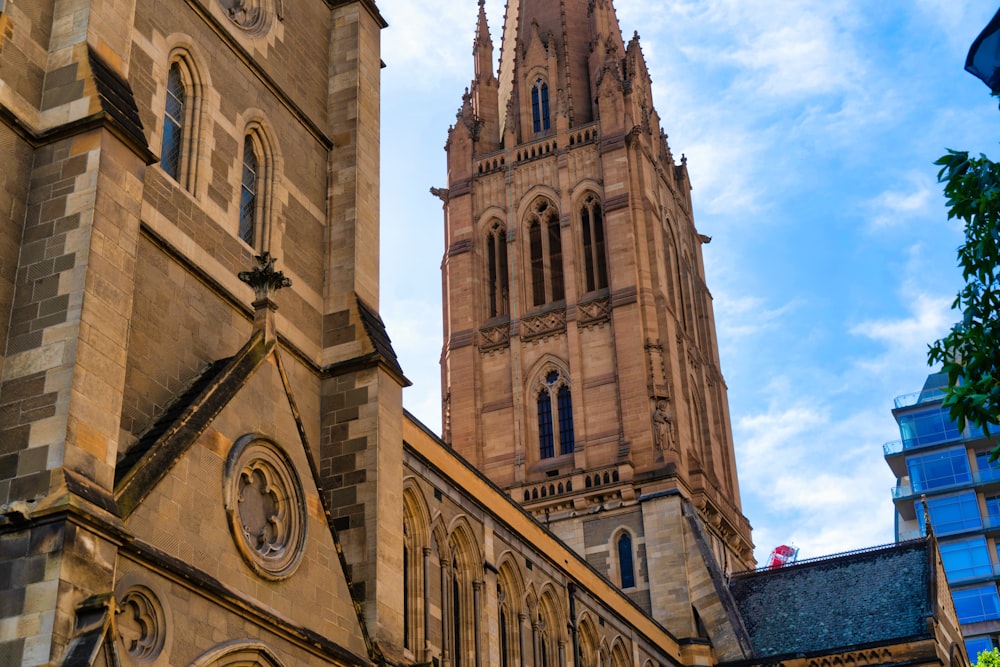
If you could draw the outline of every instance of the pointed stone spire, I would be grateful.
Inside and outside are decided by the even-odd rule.
[[[479,13],[474,44],[475,66],[475,81],[480,82],[488,81],[494,77],[493,62],[494,45],[490,33],[485,10],[485,0],[479,0]]]

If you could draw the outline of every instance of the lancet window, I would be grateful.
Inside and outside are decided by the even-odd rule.
[[[551,458],[556,455],[556,444],[558,440],[560,455],[573,453],[575,446],[571,391],[567,380],[558,370],[549,370],[543,378],[536,397],[538,423],[539,455],[542,459]]]
[[[590,292],[608,287],[608,282],[604,230],[601,205],[596,196],[587,195],[580,210],[580,217],[585,275],[585,291]]]
[[[506,229],[499,221],[495,221],[489,228],[486,238],[486,248],[488,299],[488,317],[492,318],[507,315],[509,311],[509,278],[507,258],[507,236]]]
[[[538,306],[564,299],[565,295],[562,261],[561,233],[558,213],[550,201],[542,197],[534,203],[527,220],[530,251],[532,304]]]
[[[259,217],[258,185],[259,181],[260,162],[258,148],[252,134],[246,134],[244,142],[239,219],[239,237],[249,245],[254,246],[258,236],[257,230]]]
[[[635,587],[634,553],[632,539],[631,535],[624,530],[619,536],[617,540],[617,546],[620,580],[620,584],[623,589]]]
[[[164,172],[188,190],[193,190],[196,161],[194,152],[198,144],[198,108],[201,102],[198,92],[196,72],[185,54],[177,54],[170,63],[167,73],[166,91],[160,157],[160,166]]]
[[[551,126],[550,118],[549,95],[547,84],[539,77],[532,87],[531,97],[532,103],[533,131],[537,133],[549,130]]]

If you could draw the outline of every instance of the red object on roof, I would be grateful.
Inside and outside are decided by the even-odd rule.
[[[772,551],[766,565],[767,569],[775,569],[796,561],[799,550],[797,547],[786,545],[780,545]]]

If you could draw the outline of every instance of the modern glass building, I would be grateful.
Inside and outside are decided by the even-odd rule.
[[[963,431],[949,418],[947,409],[942,407],[943,389],[947,384],[946,374],[931,374],[921,392],[897,397],[892,413],[899,426],[901,440],[884,444],[884,456],[898,481],[892,492],[895,508],[897,542],[925,536],[926,514],[938,539],[941,555],[970,658],[974,659],[978,652],[1000,646],[1000,598],[997,585],[1000,580],[1000,461],[990,462],[990,450],[998,444],[997,433],[986,439],[980,429],[968,427]]]

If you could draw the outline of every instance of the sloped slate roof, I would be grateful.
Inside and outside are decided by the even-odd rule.
[[[734,575],[730,587],[753,643],[756,659],[790,655],[804,655],[904,639],[929,636],[925,620],[932,612],[932,584],[928,540],[918,540],[865,551],[791,565],[777,569]]]

